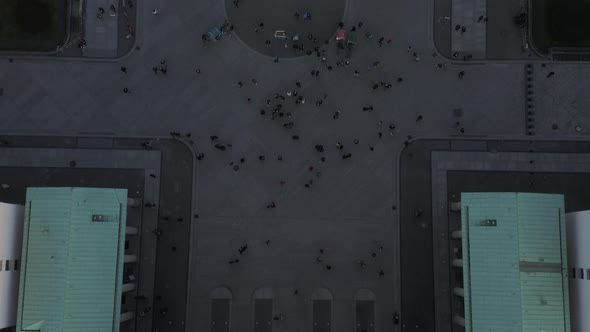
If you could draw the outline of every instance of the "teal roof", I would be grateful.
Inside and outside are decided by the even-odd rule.
[[[127,189],[79,188],[28,188],[26,198],[25,218],[17,320],[17,331],[68,332],[93,331],[119,331],[119,326],[127,201]]]
[[[564,202],[563,195],[519,193],[462,193],[463,266],[466,331],[501,331],[506,332],[535,331],[570,332]]]

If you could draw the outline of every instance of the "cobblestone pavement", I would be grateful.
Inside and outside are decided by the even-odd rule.
[[[174,321],[176,328],[202,332],[209,323],[207,294],[216,286],[227,286],[233,293],[232,332],[253,327],[252,291],[264,286],[283,290],[299,287],[303,296],[318,287],[326,287],[334,293],[333,327],[340,331],[354,326],[353,296],[359,288],[371,288],[376,295],[376,331],[396,330],[391,316],[400,309],[398,231],[398,213],[391,208],[398,200],[398,158],[406,140],[420,137],[477,136],[509,136],[526,138],[525,73],[524,64],[453,65],[433,54],[431,1],[394,2],[377,0],[370,5],[358,0],[347,1],[342,21],[348,28],[361,22],[358,45],[348,56],[338,55],[334,40],[325,46],[326,65],[317,55],[279,59],[279,63],[255,50],[239,38],[224,36],[220,41],[201,47],[201,35],[226,19],[225,3],[219,0],[158,2],[147,0],[138,12],[138,49],[116,63],[33,60],[0,61],[0,132],[11,133],[75,134],[94,133],[113,135],[163,136],[173,131],[184,134],[191,131],[194,150],[205,155],[197,164],[196,208],[199,218],[192,229],[191,262],[186,326]],[[289,331],[306,331],[311,322],[305,296],[293,300],[290,292],[278,290],[277,309],[289,319]],[[586,78],[573,72],[575,67],[552,65],[556,73],[552,84],[576,84]],[[378,242],[385,248],[380,261],[361,271],[355,261],[370,253]],[[320,248],[327,248],[334,263],[333,271],[318,269],[314,256]],[[575,100],[584,95],[581,89],[554,89],[555,99]],[[251,248],[239,267],[227,264],[244,242]],[[285,117],[271,120],[269,115],[279,102]],[[558,112],[543,111],[539,121],[551,123]],[[287,92],[296,90],[306,103],[296,105]],[[152,72],[152,67],[167,69],[166,74]],[[349,66],[336,66],[337,61],[350,61]],[[263,243],[269,238],[273,244],[269,251]],[[214,144],[225,144],[226,151],[217,150]],[[289,121],[295,122],[291,130],[282,126]],[[382,81],[393,85],[388,89],[378,85]],[[286,97],[285,102],[274,98],[277,93]],[[211,135],[220,137],[218,142],[210,142]],[[312,77],[311,70],[320,70],[319,76]],[[276,209],[265,208],[274,200]],[[383,36],[383,47],[378,47],[379,37]],[[367,31],[374,36],[370,39],[363,37]],[[323,144],[323,154],[314,148]],[[311,189],[303,186],[313,179]],[[578,112],[581,121],[588,115]],[[392,136],[388,125],[395,125]],[[338,141],[345,147],[337,150]],[[374,110],[362,112],[371,105]],[[378,60],[377,68],[369,69]],[[562,70],[572,74],[559,75]]]

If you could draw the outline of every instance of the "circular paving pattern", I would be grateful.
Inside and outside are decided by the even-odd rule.
[[[295,57],[305,55],[307,50],[312,50],[317,46],[323,45],[326,40],[333,38],[344,13],[346,0],[228,0],[224,0],[229,21],[234,25],[234,33],[250,47],[259,52],[274,57]],[[275,31],[285,31],[287,39],[275,38]],[[304,52],[294,48],[293,44],[304,46]],[[311,19],[303,19],[306,13],[310,13]],[[299,41],[293,41],[293,36],[299,36]]]

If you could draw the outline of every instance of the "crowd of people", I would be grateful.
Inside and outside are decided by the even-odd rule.
[[[301,186],[307,190],[313,190],[314,185],[322,181],[326,163],[331,162],[350,163],[354,156],[361,153],[359,149],[366,149],[371,152],[388,137],[398,137],[398,125],[392,121],[376,120],[375,131],[371,138],[362,140],[356,137],[345,139],[340,137],[326,138],[321,143],[317,138],[303,139],[306,112],[314,107],[319,111],[327,108],[331,119],[326,121],[339,121],[353,111],[346,105],[338,105],[335,96],[331,96],[317,88],[320,84],[316,83],[319,78],[337,72],[340,78],[343,72],[350,80],[365,81],[364,76],[375,77],[388,59],[379,54],[379,49],[395,47],[392,39],[367,30],[363,21],[347,27],[349,31],[356,31],[365,37],[360,44],[375,48],[371,60],[357,59],[354,55],[355,49],[348,52],[341,52],[342,47],[349,47],[335,41],[323,40],[311,33],[304,38],[290,39],[292,51],[299,56],[306,56],[314,58],[307,78],[300,78],[282,86],[280,89],[274,88],[263,93],[266,97],[261,100],[243,91],[260,91],[264,85],[259,77],[236,77],[234,88],[238,95],[245,95],[243,108],[252,110],[260,119],[270,125],[282,128],[287,136],[294,141],[314,142],[308,147],[317,159],[310,163],[298,182],[288,185]],[[238,173],[248,163],[264,163],[273,160],[281,162],[285,159],[282,153],[268,154],[240,155],[232,151],[232,142],[216,133],[209,133],[209,147],[201,142],[195,158],[201,162],[206,159],[207,150],[225,154],[230,169]],[[358,109],[359,114],[370,113],[390,117],[378,108],[380,95],[386,95],[395,89],[404,87],[405,78],[398,75],[389,78],[384,73],[381,79],[356,85],[374,94],[375,104],[367,103]],[[384,246],[379,246],[365,257],[351,260],[351,264],[357,264],[359,269],[374,269],[375,277],[384,278],[386,267],[381,266],[375,258],[384,254]],[[248,244],[243,244],[227,261],[228,265],[238,269],[247,259]],[[332,271],[336,268],[325,253],[325,249],[319,249],[319,254],[311,258],[326,271]],[[281,208],[281,197],[261,198],[261,208],[272,210]],[[165,58],[151,68],[155,75],[168,75],[168,63]],[[423,62],[420,52],[410,45],[406,47],[409,61]],[[271,43],[262,32],[266,31],[264,22],[260,22],[252,27],[268,47]],[[185,138],[192,142],[190,133],[182,134],[176,130],[169,134],[174,138]],[[233,24],[226,22],[223,30],[228,34],[235,33]],[[456,122],[451,126],[460,133],[466,132],[460,122]],[[276,183],[277,193],[288,183],[284,178]],[[426,121],[424,114],[417,114],[415,118],[416,125]],[[339,161],[328,161],[328,152],[339,155]],[[412,139],[412,135],[404,135],[403,144],[407,147]],[[436,69],[447,70],[447,63],[441,62],[436,64]],[[334,29],[347,29],[343,22],[336,23]],[[305,12],[304,21],[312,20],[311,13]],[[459,79],[463,79],[466,73],[463,69],[457,74]],[[272,239],[268,239],[263,243],[269,248]],[[197,67],[195,71],[197,75],[201,75],[201,68]],[[127,67],[121,67],[123,74],[127,74]],[[233,4],[238,8],[241,3],[237,0]],[[282,313],[274,317],[283,319]],[[273,61],[279,63],[278,55]],[[157,16],[159,11],[154,10],[153,14]],[[404,131],[412,130],[404,127]],[[231,90],[232,86],[225,88]]]

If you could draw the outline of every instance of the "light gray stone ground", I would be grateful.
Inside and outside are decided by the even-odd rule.
[[[590,107],[590,96],[587,92],[590,85],[588,78],[590,74],[590,67],[577,65],[561,65],[549,64],[544,67],[540,65],[534,66],[534,100],[535,127],[539,135],[551,137],[564,137],[581,138],[586,137],[590,132],[590,115],[588,111]],[[551,77],[546,77],[551,72],[556,73]],[[580,126],[580,131],[576,130],[576,126]],[[553,129],[554,123],[558,128]]]
[[[200,217],[192,229],[190,288],[186,325],[188,331],[202,330],[208,323],[207,293],[214,287],[225,284],[236,296],[232,332],[252,327],[251,293],[257,287],[276,287],[284,316],[289,317],[290,331],[306,331],[310,323],[305,304],[314,287],[325,286],[334,293],[334,329],[340,331],[353,327],[353,294],[360,286],[376,292],[377,332],[394,329],[391,317],[399,309],[398,219],[391,206],[397,203],[398,177],[397,156],[406,138],[458,135],[454,123],[459,121],[466,135],[492,135],[525,137],[524,68],[522,64],[448,65],[446,70],[437,70],[435,65],[446,61],[433,55],[432,1],[393,2],[378,0],[370,5],[358,0],[349,0],[344,17],[345,25],[364,20],[363,30],[373,32],[373,40],[359,38],[359,46],[352,52],[350,68],[336,68],[335,44],[327,45],[327,56],[334,69],[330,73],[315,56],[285,59],[277,63],[247,47],[239,38],[229,37],[202,49],[200,35],[226,18],[222,0],[156,2],[147,0],[138,14],[138,50],[117,63],[30,60],[0,61],[0,109],[2,133],[93,134],[164,136],[171,131],[192,132],[196,150],[206,156],[197,166],[196,201]],[[557,86],[583,86],[587,80],[578,69],[588,67],[555,65],[556,74],[536,104],[541,115],[539,122],[575,121],[559,111],[565,105],[585,96],[583,89],[550,88]],[[259,115],[266,99],[295,88],[295,80],[303,83],[299,93],[306,96],[306,104],[295,108],[292,100],[284,103],[292,110],[295,129],[289,133],[279,120],[272,121]],[[380,262],[360,272],[354,262],[379,241],[386,248]],[[333,271],[321,270],[313,259],[319,247],[326,247],[334,263]],[[244,241],[251,245],[251,250],[235,270],[226,263]],[[224,152],[213,149],[208,136],[215,135],[234,146]],[[393,84],[391,91],[371,90],[372,83],[386,80]],[[339,140],[353,157],[343,161],[334,146]],[[320,166],[314,144],[324,144],[327,161]],[[168,75],[155,74],[150,70],[166,58]],[[243,156],[247,160],[237,173],[228,165]],[[393,39],[391,44],[378,49],[375,38]],[[290,288],[299,287],[302,292],[299,300],[293,300]],[[419,63],[406,51],[409,45],[421,56]],[[326,92],[328,97],[319,109],[313,104]],[[388,136],[387,124],[396,123],[395,136]],[[378,59],[381,67],[369,72],[366,67]],[[311,177],[315,179],[312,190],[302,187]],[[374,105],[375,110],[369,113],[360,111],[364,105]],[[264,208],[272,199],[278,204],[274,210]],[[312,68],[322,71],[317,79],[310,76]],[[377,264],[386,271],[382,279],[376,272]],[[577,121],[587,120],[580,106]],[[267,155],[264,164],[256,159],[259,154]],[[337,109],[342,111],[338,120],[331,119]],[[266,239],[272,240],[271,250],[263,246]],[[453,109],[462,109],[462,117],[454,116]],[[119,70],[121,64],[129,68],[126,75]],[[274,157],[280,153],[285,158],[281,164]],[[456,76],[461,70],[466,76],[460,81]],[[385,134],[380,142],[376,134],[380,130]],[[302,138],[297,142],[290,138],[294,133]],[[352,75],[355,68],[361,71],[359,78]],[[178,330],[184,328],[180,322],[173,322]],[[151,14],[151,9],[159,9],[158,17]],[[246,85],[238,88],[239,79]],[[131,93],[122,94],[126,86]]]

